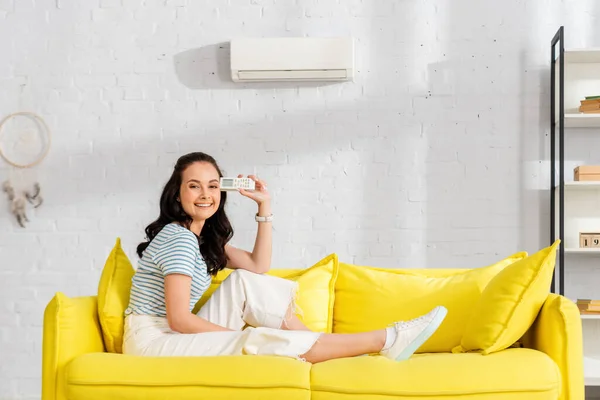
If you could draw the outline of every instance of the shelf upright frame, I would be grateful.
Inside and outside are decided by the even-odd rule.
[[[551,168],[550,203],[551,214],[550,233],[550,244],[554,243],[556,239],[556,144],[557,129],[556,108],[556,93],[557,89],[556,76],[557,44],[559,45],[558,52],[559,75],[558,84],[559,95],[558,99],[559,106],[558,131],[559,153],[559,175],[558,190],[559,214],[558,218],[559,230],[559,238],[561,241],[558,251],[558,283],[559,285],[558,294],[564,295],[564,261],[565,257],[564,246],[564,117],[565,113],[564,106],[564,61],[565,57],[564,34],[564,26],[561,26],[556,33],[551,42],[551,86],[550,113],[551,123],[550,140],[551,144],[550,159]],[[554,269],[551,287],[551,291],[556,293],[556,268]]]

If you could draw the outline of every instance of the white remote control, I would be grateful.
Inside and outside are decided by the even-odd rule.
[[[239,189],[251,190],[255,190],[255,183],[252,179],[248,178],[229,178],[223,177],[225,178],[220,178],[220,191],[236,191]]]

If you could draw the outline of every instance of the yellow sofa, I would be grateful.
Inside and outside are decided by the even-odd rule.
[[[98,308],[98,295],[72,298],[58,292],[47,306],[44,314],[42,392],[42,400],[190,399],[381,400],[395,399],[536,400],[582,400],[584,396],[581,326],[580,314],[574,303],[559,295],[548,293],[533,323],[519,339],[508,348],[487,354],[453,348],[462,339],[454,333],[459,325],[465,326],[465,302],[472,303],[492,278],[510,262],[475,270],[417,269],[401,269],[392,271],[341,263],[331,256],[305,270],[273,270],[269,273],[300,282],[299,301],[303,307],[305,321],[314,329],[325,332],[349,332],[381,326],[378,318],[395,319],[403,315],[417,315],[434,303],[446,303],[450,310],[447,324],[408,361],[396,362],[374,355],[333,360],[313,365],[289,358],[257,356],[184,357],[139,357],[121,354],[118,350],[107,351],[106,327],[100,320],[105,308]],[[215,279],[211,288],[201,302],[205,301],[228,273],[223,271]]]

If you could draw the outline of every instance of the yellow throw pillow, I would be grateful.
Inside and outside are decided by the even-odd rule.
[[[296,301],[299,319],[311,330],[319,332],[332,333],[332,327],[334,300],[334,291],[339,265],[337,254],[333,253],[324,258],[309,268],[297,270],[281,269],[272,269],[266,274],[296,281],[299,285]],[[231,270],[223,270],[215,277],[210,287],[194,307],[193,313],[197,313],[227,276],[231,273]]]
[[[299,282],[299,286],[296,303],[301,312],[298,316],[309,329],[319,332],[331,333],[333,325],[333,312],[335,300],[335,286],[338,275],[339,265],[337,254],[331,254],[318,262],[310,268],[282,276],[283,278]]]
[[[127,256],[122,249],[120,238],[117,238],[115,245],[108,257],[101,275],[98,288],[98,315],[107,352],[122,353],[122,347],[124,327],[124,312],[129,303],[131,283],[133,276],[135,272]]]
[[[359,266],[341,263],[336,285],[333,329],[334,333],[352,333],[384,328],[395,321],[406,321],[427,313],[436,306],[443,305],[448,309],[448,315],[438,330],[418,351],[419,353],[430,352],[449,352],[460,343],[463,329],[469,317],[472,306],[478,299],[488,282],[505,267],[527,256],[526,252],[520,252],[486,267],[471,269],[448,276],[430,277],[413,273],[409,270],[397,270]]]
[[[541,250],[534,254],[507,267],[491,280],[476,303],[471,317],[467,324],[460,344],[452,352],[480,351],[485,355],[505,349],[513,345],[531,326],[549,294],[556,258],[556,250],[561,240],[557,240],[554,244]]]

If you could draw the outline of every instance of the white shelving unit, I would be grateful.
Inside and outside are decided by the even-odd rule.
[[[600,81],[599,77],[600,55],[600,48],[592,48],[590,49],[565,49],[565,68],[564,75],[565,91],[564,95],[565,127],[569,124],[579,124],[583,127],[600,127],[600,114],[584,114],[579,112],[580,101],[586,97],[600,94]],[[555,79],[556,87],[559,87],[560,70],[560,66],[557,58],[556,63],[557,69]],[[559,96],[556,96],[556,109],[558,109]],[[556,117],[557,123],[560,116],[557,112]]]
[[[565,248],[565,253],[571,254],[592,255],[600,255],[600,249],[596,249],[576,248]]]
[[[560,51],[556,45],[555,76],[554,86],[555,100],[555,131],[556,146],[560,146],[559,139],[562,130],[565,149],[563,163],[558,163],[554,172],[556,177],[554,218],[555,218],[555,237],[560,239],[560,200],[559,191],[560,179],[558,173],[564,167],[565,161],[576,161],[580,165],[600,165],[600,150],[595,158],[581,163],[577,160],[569,160],[569,135],[575,128],[579,134],[600,135],[600,114],[584,114],[579,112],[580,101],[586,97],[600,95],[600,48],[580,49],[564,49],[564,91],[563,95],[564,107],[564,126],[560,127]],[[600,232],[600,182],[574,181],[573,170],[564,169],[564,236],[561,244],[564,255],[563,276],[578,269],[578,263],[590,263],[597,259],[600,265],[600,249],[579,248],[579,232]],[[582,314],[581,318],[583,337],[584,363],[585,386],[600,386],[600,315]],[[569,299],[590,298],[590,294],[564,293]],[[584,273],[597,274],[589,278],[600,281],[600,273],[589,270]],[[560,31],[560,41],[565,39]],[[595,298],[600,299],[600,289]],[[558,149],[555,157],[559,158]]]
[[[566,190],[599,190],[600,188],[600,181],[570,181],[564,183],[565,189]],[[558,186],[555,188],[558,189]]]
[[[582,315],[583,342],[584,356],[584,374],[585,384],[588,386],[600,386],[600,346],[598,340],[598,336],[600,333],[600,318],[595,315]]]
[[[600,314],[582,314],[581,317],[582,320],[586,319],[595,320],[600,320]]]
[[[587,356],[589,355],[584,356],[584,362],[585,384],[587,386],[600,386],[600,354],[596,354]]]
[[[582,64],[589,63],[596,64],[600,63],[600,47],[595,48],[572,48],[565,51],[565,64]]]
[[[600,248],[580,248],[579,232],[600,232],[600,182],[594,182],[584,181],[574,182],[565,182],[564,187],[565,191],[564,198],[565,203],[564,212],[564,239],[561,244],[564,248],[565,255],[577,255],[600,256],[600,250]],[[555,210],[555,219],[557,223],[560,218],[558,204]],[[577,260],[569,258],[565,260],[565,265],[571,265]],[[558,222],[556,226],[556,237],[559,237]],[[556,195],[557,203],[559,202],[558,191],[556,187]],[[600,291],[598,296],[600,299]],[[598,259],[600,264],[600,257]]]
[[[568,128],[585,128],[586,133],[600,135],[600,113],[594,114],[583,114],[578,111],[580,101],[587,96],[600,95],[600,47],[598,48],[581,48],[565,49],[564,56],[564,135],[565,147],[568,148]],[[566,170],[564,186],[565,196],[565,206],[564,225],[565,235],[563,243],[565,254],[574,255],[581,255],[600,256],[600,249],[579,249],[579,232],[600,232],[600,181],[573,181],[573,170]],[[560,65],[557,53],[556,65],[555,84],[557,94],[555,98],[556,120],[558,126],[560,119],[559,108],[560,94]],[[559,222],[559,187],[555,185],[557,203],[555,217]],[[590,160],[589,164],[600,165],[600,151],[597,160]],[[556,236],[559,236],[559,224],[556,223]]]
[[[590,114],[576,113],[565,113],[565,118],[564,122],[566,128],[583,128],[600,127],[600,114]]]

